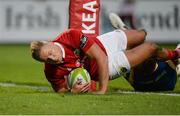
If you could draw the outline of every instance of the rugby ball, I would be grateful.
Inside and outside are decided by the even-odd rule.
[[[90,82],[91,78],[90,80],[90,76],[87,70],[83,68],[77,68],[73,70],[72,70],[68,76],[67,79],[67,83],[69,88],[71,89],[77,81],[78,79],[81,83],[79,84],[84,84]]]

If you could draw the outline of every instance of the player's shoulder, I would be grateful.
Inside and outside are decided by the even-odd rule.
[[[169,74],[176,73],[176,69],[175,71],[176,68],[172,61],[160,61],[162,62],[158,62],[158,67],[157,72],[163,73],[161,72],[167,72]]]

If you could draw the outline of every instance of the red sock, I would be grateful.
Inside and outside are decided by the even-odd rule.
[[[167,58],[170,59],[174,59],[178,58],[178,54],[177,51],[173,50],[167,50],[168,54],[167,52]]]

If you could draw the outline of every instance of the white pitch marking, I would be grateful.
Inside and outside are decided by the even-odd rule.
[[[31,88],[32,89],[46,92],[49,91],[49,87],[47,86],[42,86],[28,85],[22,84],[24,85],[14,83],[0,82],[0,87],[18,87]],[[173,96],[180,96],[180,93],[167,93],[163,92],[165,93],[161,92],[142,92],[130,91],[126,91],[118,90],[117,93],[124,94],[154,94],[158,95]]]
[[[10,83],[4,82],[0,82],[0,87],[17,87],[30,88],[36,90],[42,91],[46,92],[49,91],[49,87],[45,86],[40,86],[30,85],[22,84]]]
[[[152,94],[159,95],[172,96],[180,96],[180,93],[173,93],[159,92],[142,92],[130,91],[126,91],[118,90],[117,93],[128,94]]]

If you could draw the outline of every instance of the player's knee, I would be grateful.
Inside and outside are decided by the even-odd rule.
[[[136,34],[136,38],[142,42],[143,43],[145,41],[146,35],[144,31],[142,30],[136,30],[135,34],[136,32],[135,36]]]
[[[145,29],[141,29],[137,31],[140,33],[140,37],[142,41],[145,41],[147,33]]]
[[[147,34],[147,31],[144,29],[143,29],[138,30],[142,33],[144,38],[146,38]]]
[[[158,48],[158,47],[155,43],[151,42],[147,42],[145,43],[148,48],[148,52],[151,52],[152,54],[156,52]]]

